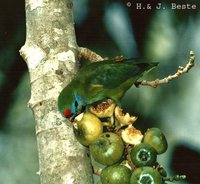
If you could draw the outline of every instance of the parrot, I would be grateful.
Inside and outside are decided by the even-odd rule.
[[[58,110],[64,117],[69,118],[73,118],[82,112],[86,111],[87,107],[105,100],[108,99],[112,99],[116,104],[120,105],[122,97],[123,97],[128,89],[134,84],[136,85],[139,79],[146,73],[158,65],[159,64],[155,62],[147,63],[134,58],[129,59],[119,59],[105,60],[88,64],[80,68],[77,74],[67,86],[63,88],[58,97]]]

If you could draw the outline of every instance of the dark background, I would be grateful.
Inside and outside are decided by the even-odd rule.
[[[151,4],[152,10],[147,9],[137,10],[136,5],[134,0],[130,1],[104,0],[100,1],[86,0],[74,0],[74,9],[75,25],[78,45],[90,48],[104,57],[113,57],[121,55],[125,57],[137,57],[148,58],[147,60],[160,62],[159,67],[149,75],[145,77],[149,79],[161,78],[176,71],[179,65],[184,66],[187,62],[190,50],[194,50],[197,58],[196,66],[188,73],[178,79],[173,81],[169,84],[160,86],[155,89],[148,87],[142,87],[138,89],[133,86],[127,93],[123,100],[123,106],[125,110],[139,117],[135,125],[138,128],[144,133],[147,128],[155,126],[161,128],[168,139],[169,147],[168,151],[159,157],[159,161],[166,169],[170,175],[179,174],[187,174],[187,182],[180,181],[181,184],[198,184],[200,180],[199,170],[200,166],[200,141],[199,137],[200,119],[200,108],[199,97],[200,91],[199,60],[200,38],[200,2],[195,0],[187,1],[162,1],[162,5],[167,9],[157,10],[153,7],[160,1],[143,1],[142,5]],[[26,106],[27,102],[30,97],[30,91],[29,78],[26,65],[19,54],[19,50],[25,41],[25,14],[24,1],[18,0],[13,1],[9,0],[2,0],[0,3],[0,184],[35,184],[40,182],[36,173],[38,169],[38,160],[37,155],[34,122],[31,111]],[[171,3],[197,5],[197,10],[171,10]]]

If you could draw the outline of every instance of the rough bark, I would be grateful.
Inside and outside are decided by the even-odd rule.
[[[31,97],[28,106],[32,109],[36,123],[36,133],[38,146],[39,162],[40,167],[38,173],[40,176],[41,184],[89,184],[93,183],[90,161],[86,148],[79,144],[74,137],[74,136],[71,124],[64,119],[59,113],[57,109],[57,98],[63,87],[69,83],[78,69],[77,56],[78,48],[76,42],[72,12],[72,4],[71,0],[26,0],[25,9],[26,7],[26,29],[27,29],[25,45],[21,48],[20,52],[27,64],[30,75],[31,93]]]

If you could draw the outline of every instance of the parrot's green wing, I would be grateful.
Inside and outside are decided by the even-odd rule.
[[[132,79],[136,81],[132,81],[132,84],[138,80],[145,72],[147,72],[154,67],[159,63],[132,62],[132,60],[128,60],[128,61],[121,62],[117,62],[113,61],[114,62],[108,61],[104,61],[96,63],[93,63],[87,66],[87,69],[83,69],[85,77],[87,84],[90,84],[90,87],[97,88],[103,88],[110,89],[115,88],[122,84],[128,80]]]
[[[146,72],[147,72],[158,64],[158,63],[135,62],[132,60],[129,59],[118,62],[114,60],[104,61],[88,64],[90,65],[85,66],[80,69],[76,79],[72,82],[78,83],[79,87],[77,90],[79,95],[83,97],[86,101],[88,105],[102,100],[106,98],[111,98],[117,103],[119,103],[120,99],[131,86]]]

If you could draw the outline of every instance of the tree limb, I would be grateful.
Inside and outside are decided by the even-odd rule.
[[[41,184],[92,184],[93,182],[91,165],[87,149],[78,143],[74,136],[72,125],[63,118],[59,113],[57,109],[57,99],[60,92],[72,79],[78,69],[78,65],[77,61],[78,57],[78,47],[76,42],[72,12],[72,4],[71,0],[26,0],[26,40],[25,45],[21,48],[20,53],[28,65],[28,69],[30,74],[31,93],[31,97],[28,104],[33,112],[36,123],[36,132],[38,148],[40,170],[36,173],[40,175]]]
[[[93,51],[87,48],[81,47],[78,48],[79,52],[79,57],[82,58],[83,58],[90,61],[91,62],[97,62],[102,61],[105,59],[103,58],[99,55]]]
[[[170,75],[162,79],[157,79],[153,81],[148,81],[144,80],[140,81],[137,82],[137,86],[148,86],[156,88],[158,86],[162,84],[164,84],[168,83],[173,80],[176,79],[182,75],[188,72],[194,65],[195,60],[195,56],[193,51],[190,51],[190,57],[188,62],[186,66],[185,67],[179,66],[179,67],[176,73],[172,75]]]

